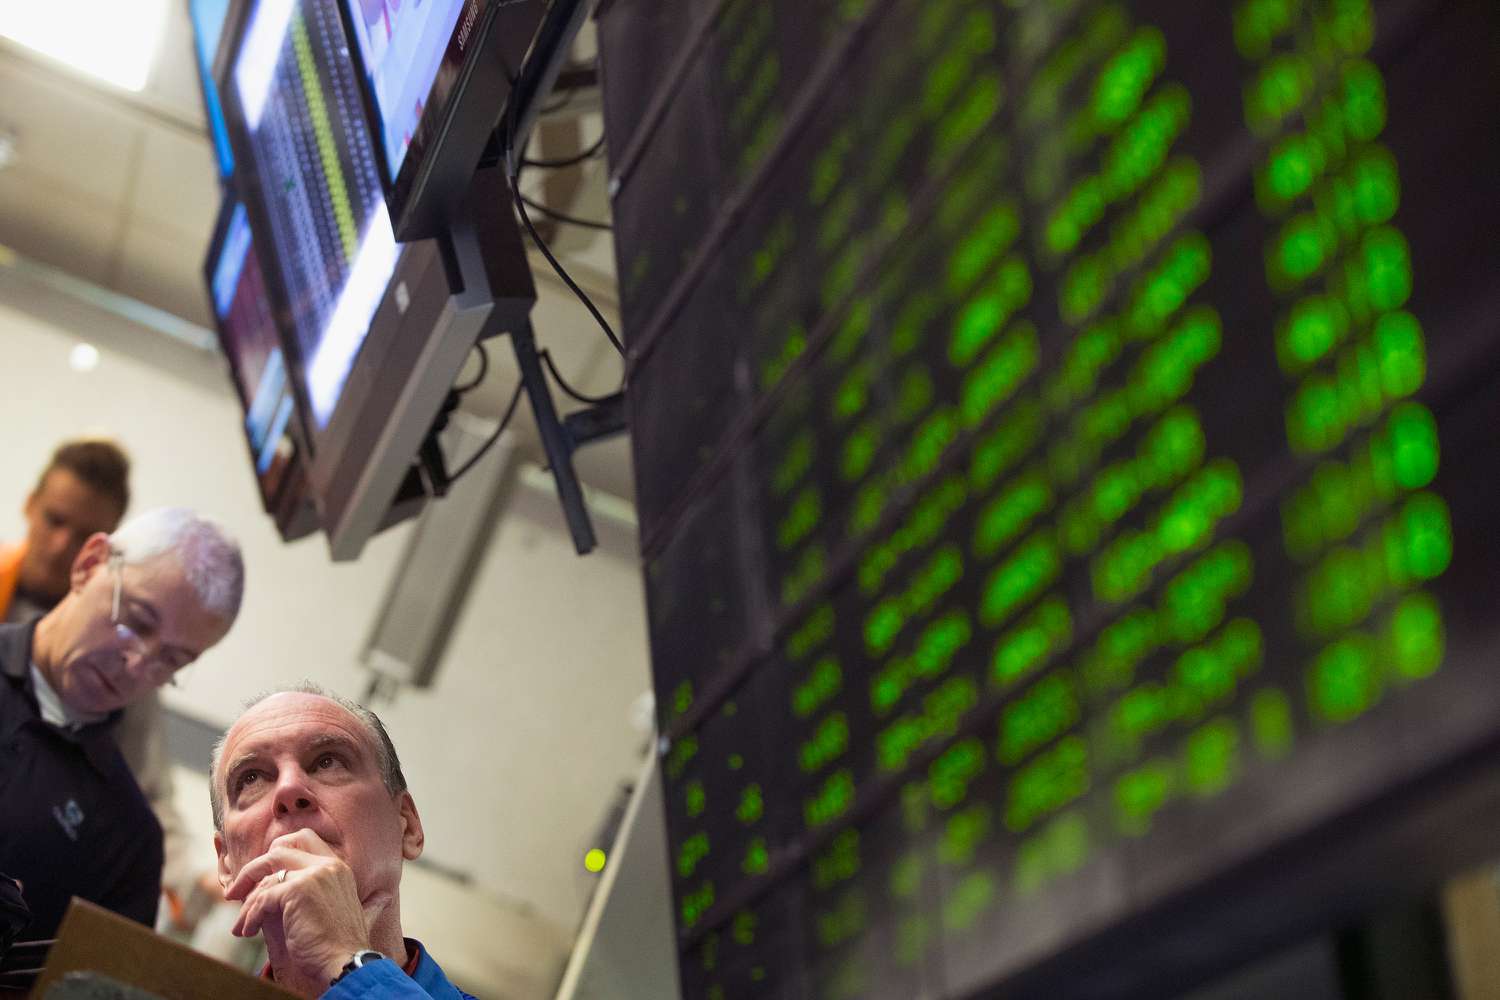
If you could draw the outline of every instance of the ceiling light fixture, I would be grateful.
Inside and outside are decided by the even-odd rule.
[[[84,373],[93,371],[98,365],[100,358],[100,353],[96,347],[86,342],[80,342],[71,349],[69,356],[70,367],[77,372]]]
[[[163,35],[167,11],[167,0],[73,0],[67,3],[33,1],[0,3],[0,35],[85,73],[134,92],[145,87]]]

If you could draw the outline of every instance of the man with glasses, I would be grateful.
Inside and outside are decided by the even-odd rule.
[[[163,860],[161,829],[115,742],[112,727],[122,708],[165,683],[226,635],[238,612],[243,588],[243,565],[237,544],[216,524],[184,508],[162,508],[135,517],[112,535],[95,533],[83,543],[69,571],[67,592],[51,611],[31,623],[0,625],[0,871],[20,881],[33,918],[27,939],[52,937],[71,896],[77,895],[148,925],[155,920]]]
[[[96,532],[112,533],[121,523],[130,502],[130,459],[120,444],[107,437],[80,437],[60,442],[22,505],[27,533],[15,544],[0,544],[0,622],[23,623],[43,616],[68,593],[71,568],[84,542]],[[190,828],[174,802],[174,789],[166,753],[162,705],[155,689],[126,707],[114,726],[114,737],[164,831],[165,859],[163,889],[174,917],[182,913],[183,904],[203,875]]]

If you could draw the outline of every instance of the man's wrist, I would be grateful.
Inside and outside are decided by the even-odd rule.
[[[374,962],[389,959],[382,953],[373,949],[363,948],[354,952],[337,973],[330,979],[330,986],[336,984],[351,973],[367,964]]]

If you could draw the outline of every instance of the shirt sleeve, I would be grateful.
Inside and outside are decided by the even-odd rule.
[[[162,850],[158,842],[153,848],[137,852],[131,863],[128,871],[104,898],[97,900],[102,906],[148,927],[154,927],[161,893]]]
[[[410,977],[394,962],[389,959],[370,963],[352,971],[323,994],[321,1000],[429,1000],[429,994]]]

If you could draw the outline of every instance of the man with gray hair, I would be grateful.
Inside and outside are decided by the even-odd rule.
[[[381,721],[368,709],[309,685],[254,700],[215,749],[209,778],[220,879],[227,899],[244,903],[233,933],[247,937],[263,934],[270,959],[265,974],[297,996],[342,1000],[376,997],[415,1000],[473,1000],[452,985],[422,943],[402,935],[400,885],[404,862],[420,857],[425,843],[421,821],[393,745]]]
[[[159,508],[132,519],[113,534],[95,533],[84,542],[68,574],[68,592],[50,612],[31,623],[0,625],[0,775],[0,872],[19,882],[33,915],[27,938],[52,938],[71,897],[76,895],[150,926],[155,919],[163,862],[161,829],[116,745],[111,728],[122,707],[166,682],[226,636],[240,608],[244,574],[239,548],[218,524],[183,508]]]
[[[85,436],[66,440],[58,444],[22,506],[26,529],[24,536],[13,544],[0,544],[0,622],[19,624],[44,616],[69,593],[71,568],[84,542],[95,533],[112,533],[122,524],[130,501],[130,460],[121,443],[106,437]],[[158,690],[152,689],[126,707],[114,725],[114,738],[164,830],[163,898],[174,915],[182,914],[183,904],[201,881],[200,861],[193,843],[193,836],[174,800],[174,785],[166,748],[164,715]]]

